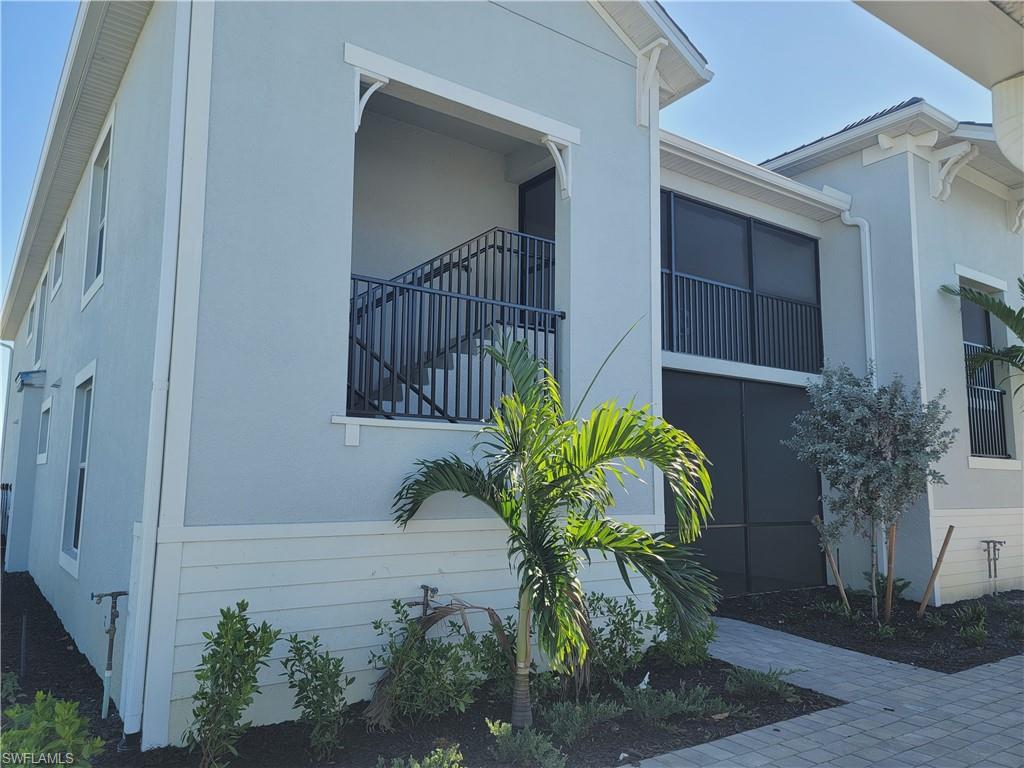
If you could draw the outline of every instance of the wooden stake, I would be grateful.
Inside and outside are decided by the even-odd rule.
[[[848,613],[852,610],[849,603],[841,576],[836,562],[830,546],[828,542],[824,542],[825,546],[823,547],[826,559],[840,593],[841,599]],[[817,524],[820,518],[817,514],[811,520],[812,524]]]
[[[895,544],[896,532],[896,524],[891,524],[887,532],[887,577],[883,623],[887,624],[891,621],[894,577]]]
[[[936,580],[955,527],[954,525],[949,525],[943,542],[918,610],[917,617],[919,619],[923,616],[932,593],[934,586]]]

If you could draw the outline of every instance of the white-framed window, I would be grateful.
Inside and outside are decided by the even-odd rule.
[[[36,300],[34,294],[29,304],[28,319],[26,341],[26,345],[30,345],[34,337],[36,318]]]
[[[51,259],[51,276],[50,301],[56,296],[57,292],[62,284],[64,263],[65,247],[65,238],[66,226],[61,231],[57,239]]]
[[[52,396],[46,399],[41,406],[38,435],[36,464],[45,464],[47,460],[50,427],[52,404]]]
[[[36,310],[36,324],[34,346],[34,361],[36,369],[41,367],[43,340],[44,342],[44,334],[48,289],[49,272],[44,271],[37,292],[37,297],[35,302]]]
[[[111,144],[112,130],[108,127],[101,143],[93,158],[91,178],[88,237],[83,282],[82,308],[84,308],[102,285],[108,245],[108,227],[109,189],[111,165]]]
[[[92,428],[96,364],[94,360],[75,376],[74,382],[72,423],[64,513],[64,520],[59,557],[60,564],[77,579],[87,497],[90,440]]]

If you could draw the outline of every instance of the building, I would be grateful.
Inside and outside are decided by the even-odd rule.
[[[1005,202],[1020,199],[1020,173],[1006,170],[983,128],[940,118],[931,145],[920,142],[920,120],[896,126],[889,113],[760,167],[659,130],[658,110],[712,79],[706,60],[656,3],[591,2],[559,4],[194,4],[90,3],[81,7],[0,321],[0,335],[15,342],[1,473],[14,486],[5,570],[29,570],[79,646],[99,670],[105,655],[104,610],[88,599],[91,592],[128,589],[128,621],[117,642],[114,693],[128,732],[148,747],[177,742],[187,721],[202,637],[221,608],[240,599],[286,633],[316,631],[356,676],[356,696],[377,677],[364,658],[378,641],[370,625],[395,597],[416,598],[422,584],[504,611],[516,601],[499,522],[460,498],[440,498],[402,533],[390,521],[392,493],[417,458],[466,451],[504,381],[480,351],[495,332],[524,338],[553,366],[568,401],[575,402],[615,341],[637,323],[601,376],[599,396],[647,401],[696,436],[716,461],[716,518],[703,543],[728,592],[823,583],[826,577],[809,519],[820,511],[818,477],[777,446],[806,399],[802,388],[826,359],[922,380],[928,393],[943,385],[964,427],[970,418],[957,302],[937,292],[938,284],[965,278],[1005,292],[1021,269],[1019,219],[1007,221]],[[920,590],[948,512],[968,504],[975,533],[1005,537],[1002,586],[1021,581],[1020,498],[1021,410],[1003,399],[1006,457],[970,458],[966,434],[944,469],[952,481],[913,513],[900,542],[900,565]],[[652,472],[648,484],[619,499],[619,515],[654,528],[664,525],[664,500]],[[936,600],[982,592],[985,557],[964,537],[957,582],[941,581]],[[287,687],[269,669],[251,718],[269,723],[292,716]],[[619,595],[624,589],[611,562],[590,567],[587,585]],[[979,149],[953,171],[942,153],[961,140]],[[847,575],[864,564],[863,548],[852,543],[840,552]],[[928,173],[936,161],[948,200],[929,198]]]

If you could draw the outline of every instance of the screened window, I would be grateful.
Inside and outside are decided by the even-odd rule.
[[[34,342],[35,346],[35,354],[34,358],[37,368],[42,360],[42,351],[44,335],[44,331],[48,292],[48,273],[44,273],[38,290],[36,303],[37,311],[37,323]]]
[[[1006,395],[994,365],[990,362],[977,368],[971,365],[973,356],[992,347],[991,319],[989,313],[973,302],[961,300],[961,315],[965,362],[967,369],[966,381],[967,389],[969,435],[972,455],[987,457],[1006,458],[1010,456],[1006,424]]]
[[[748,288],[750,284],[748,261],[748,231],[746,219],[722,210],[691,201],[680,197],[675,197],[675,254],[674,265],[677,272],[737,287]]]
[[[80,549],[89,473],[89,457],[94,387],[94,364],[76,378],[79,383],[75,386],[71,445],[62,546],[62,563],[77,576],[78,553]]]
[[[26,340],[29,344],[34,336],[36,321],[36,305],[35,298],[34,295],[30,303]]]
[[[52,259],[51,278],[51,298],[57,291],[62,283],[64,262],[65,240],[65,236],[63,233],[59,239],[54,251]]]
[[[50,422],[50,417],[52,405],[52,398],[47,398],[42,405],[40,415],[37,448],[37,464],[43,464],[47,462]]]
[[[84,284],[85,294],[99,287],[107,254],[108,232],[108,205],[110,170],[110,135],[109,131],[93,163],[89,221],[89,235]]]

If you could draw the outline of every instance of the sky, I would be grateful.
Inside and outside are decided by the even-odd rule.
[[[920,96],[959,120],[990,121],[991,115],[989,92],[850,2],[665,2],[667,10],[709,61],[715,76],[712,82],[663,111],[662,126],[668,129],[756,163],[912,96]],[[0,190],[2,197],[2,254],[0,278],[4,287],[17,243],[75,17],[75,2],[15,2],[4,0],[0,5]]]

